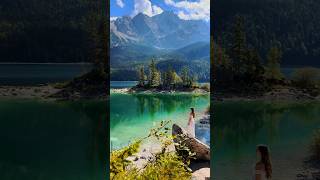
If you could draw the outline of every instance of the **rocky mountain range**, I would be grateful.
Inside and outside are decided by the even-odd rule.
[[[140,13],[133,17],[126,16],[117,18],[116,20],[112,20],[110,25],[111,39],[111,47],[125,46],[134,44],[137,45],[141,45],[150,46],[161,49],[174,49],[181,48],[190,44],[201,41],[205,41],[209,42],[210,26],[207,22],[199,20],[185,20],[181,19],[174,13],[170,11],[164,11],[163,13],[150,17],[142,13]]]
[[[179,74],[183,67],[188,66],[190,71],[198,76],[201,81],[209,81],[209,70],[210,64],[209,60],[210,52],[210,27],[209,23],[201,20],[184,20],[179,18],[175,13],[168,11],[164,11],[163,13],[150,17],[142,13],[140,13],[133,17],[126,16],[117,18],[110,21],[110,39],[111,43],[110,52],[111,80],[137,80],[137,70],[139,66],[145,66],[147,69],[151,59],[155,59],[158,67],[160,71],[164,71],[169,67],[173,67]]]

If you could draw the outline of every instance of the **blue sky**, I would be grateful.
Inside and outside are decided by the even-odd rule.
[[[119,17],[124,16],[133,16],[141,12],[149,16],[153,16],[159,14],[164,11],[172,11],[176,13],[181,19],[192,20],[202,20],[209,21],[210,15],[210,0],[111,0],[110,5],[111,10],[110,11],[111,18]]]

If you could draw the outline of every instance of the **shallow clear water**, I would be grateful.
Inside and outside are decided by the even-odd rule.
[[[203,113],[209,105],[209,95],[196,96],[189,94],[177,94],[173,95],[157,94],[142,94],[138,95],[120,94],[111,94],[110,99],[110,111],[111,143],[112,149],[116,149],[126,145],[136,138],[140,138],[146,136],[155,123],[158,123],[162,120],[169,120],[182,126],[183,127],[187,127],[188,116],[190,107],[194,107],[197,114]],[[209,144],[210,133],[209,128],[199,128],[197,124],[196,135],[206,143]]]
[[[0,180],[38,180],[42,179],[51,180],[77,180],[104,179],[106,162],[106,108],[107,102],[88,101],[68,102],[46,102],[30,100],[0,100],[0,140],[1,144],[0,153]]]
[[[256,155],[256,145],[261,144],[266,144],[270,147],[273,169],[273,179],[278,180],[289,180],[296,179],[296,175],[302,167],[304,161],[309,157],[309,147],[313,132],[320,128],[320,103],[312,103],[256,102],[226,102],[222,103],[217,103],[213,105],[215,114],[214,117],[214,132],[212,135],[214,150],[214,155],[212,163],[213,179],[235,180],[233,179],[246,180],[252,178]]]
[[[120,89],[121,88],[129,88],[134,86],[137,85],[138,82],[136,81],[110,81],[110,88]]]
[[[65,81],[70,80],[87,72],[91,70],[92,65],[88,64],[56,64],[0,64],[0,85],[35,85],[49,83]]]

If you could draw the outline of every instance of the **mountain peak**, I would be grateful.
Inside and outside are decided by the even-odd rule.
[[[178,14],[176,14],[172,11],[163,11],[162,13],[155,16],[155,17],[159,16],[157,17],[162,17],[162,16],[166,17],[175,18],[180,18],[176,15]]]
[[[172,11],[168,10],[169,11],[164,11],[160,14],[174,15],[177,15]]]
[[[118,23],[131,21],[131,17],[129,16],[124,16],[120,18],[117,18],[116,21]]]
[[[138,14],[133,17],[135,18],[149,18],[149,16],[141,12],[139,13]]]
[[[121,40],[123,39],[134,38],[134,43],[138,43],[142,45],[164,48],[172,49],[180,48],[189,44],[200,41],[208,41],[210,36],[210,28],[204,24],[200,21],[187,21],[179,18],[175,12],[171,11],[165,11],[160,14],[151,17],[143,13],[139,13],[130,19],[119,18],[115,24],[116,28],[113,28],[119,32],[113,34],[116,36],[119,35],[119,38],[114,38],[115,40],[119,39]],[[131,43],[131,40],[121,42],[127,42]]]

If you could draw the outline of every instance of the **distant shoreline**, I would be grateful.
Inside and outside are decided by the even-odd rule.
[[[312,96],[303,89],[299,89],[292,87],[283,87],[279,88],[275,88],[270,91],[260,94],[242,94],[226,92],[219,91],[217,92],[213,92],[213,96],[210,97],[213,102],[244,101],[296,101],[300,102],[303,101],[320,101],[320,95],[316,96]],[[96,97],[92,96],[84,96],[77,93],[69,97],[59,96],[53,96],[57,93],[62,91],[64,87],[59,87],[59,83],[55,83],[51,84],[33,85],[0,85],[0,98],[29,99],[64,100],[94,99],[108,99],[108,95]],[[139,91],[131,91],[131,88],[110,88],[110,94],[147,94],[145,95],[154,94],[166,94],[170,95],[179,94],[210,95],[210,92],[202,89],[196,89],[191,91],[171,90],[154,90],[154,89]]]
[[[54,100],[69,100],[92,99],[99,99],[103,100],[108,98],[108,96],[92,97],[73,96],[68,98],[58,97],[51,96],[63,90],[63,88],[59,88],[52,84],[46,84],[42,85],[20,86],[10,86],[0,85],[0,98],[4,99],[31,99]],[[308,101],[320,101],[320,96],[312,96],[302,90],[292,89],[275,89],[275,90],[265,93],[261,95],[240,95],[229,93],[224,94],[220,93],[214,93],[211,98],[213,102],[244,101],[293,101],[297,102]],[[129,92],[130,90],[129,88],[115,89],[110,89],[110,94],[143,94],[147,95],[158,94],[166,94],[170,95],[179,94],[202,95],[210,95],[210,92],[198,91],[151,91],[133,92]]]
[[[310,95],[307,91],[306,89],[300,89],[293,87],[289,86],[285,86],[280,88],[275,88],[270,91],[259,94],[243,94],[226,92],[220,91],[215,93],[214,92],[212,97],[211,97],[213,101],[221,102],[228,101],[294,101],[298,102],[305,101],[319,101],[320,99],[320,95],[314,96]]]
[[[207,91],[203,89],[198,88],[192,89],[187,89],[183,90],[179,89],[170,89],[166,90],[166,89],[161,90],[157,89],[145,89],[141,90],[139,89],[137,90],[132,87],[130,88],[110,88],[110,93],[115,94],[178,94],[210,94],[210,91]]]
[[[92,65],[93,63],[86,62],[82,62],[68,63],[55,63],[53,62],[45,63],[29,62],[31,63],[27,62],[0,62],[0,65],[12,65],[10,64],[15,65],[39,65],[43,64],[48,65],[52,65],[57,64],[66,65],[71,64],[69,65],[79,64],[88,65]]]

